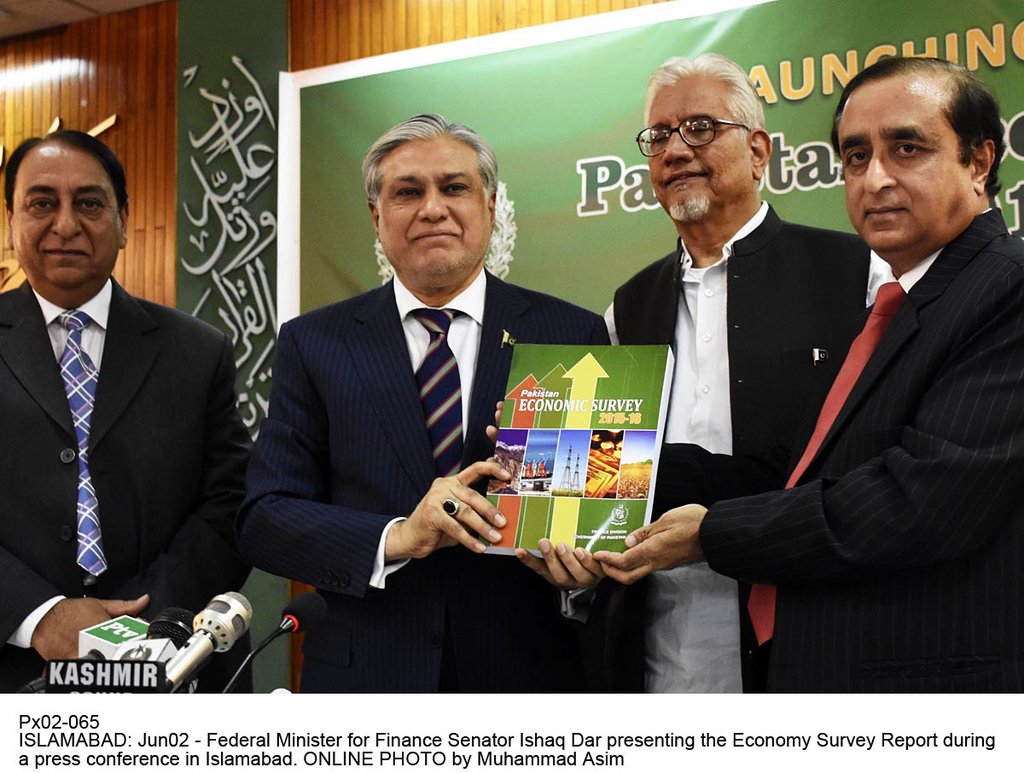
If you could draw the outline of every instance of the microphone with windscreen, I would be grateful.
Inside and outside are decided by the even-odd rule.
[[[184,646],[193,633],[193,621],[196,613],[186,609],[177,607],[167,607],[159,613],[151,620],[147,634],[148,639],[169,639],[179,650]]]
[[[241,594],[234,591],[214,596],[204,610],[195,615],[193,622],[193,633],[184,646],[166,665],[167,689],[173,693],[198,670],[214,652],[225,652],[248,631],[252,616],[252,604]]]

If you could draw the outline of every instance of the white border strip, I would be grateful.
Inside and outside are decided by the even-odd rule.
[[[692,0],[677,1],[605,13],[502,32],[386,54],[302,71],[295,73],[298,88],[398,70],[558,42],[650,25],[662,21],[699,17],[771,2],[775,0],[709,0],[699,3]]]
[[[300,312],[300,270],[301,266],[300,245],[300,163],[301,159],[300,146],[300,88],[295,85],[295,75],[283,71],[279,76],[278,193],[277,212],[277,319],[278,331],[283,323],[297,316]]]

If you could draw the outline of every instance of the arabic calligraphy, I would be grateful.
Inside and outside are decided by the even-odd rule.
[[[202,86],[197,64],[183,70],[183,90],[192,90],[209,107],[203,127],[188,127],[189,167],[197,185],[182,186],[182,209],[187,225],[179,231],[179,263],[187,274],[202,282],[204,288],[191,312],[218,325],[232,336],[238,373],[239,408],[249,432],[255,437],[262,419],[267,415],[273,351],[277,329],[273,269],[276,252],[277,222],[274,206],[276,171],[276,118],[263,90],[239,56],[231,56],[231,62],[241,79],[220,78],[217,89]]]

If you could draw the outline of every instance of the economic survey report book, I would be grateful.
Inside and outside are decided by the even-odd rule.
[[[518,546],[538,553],[538,541],[543,538],[592,551],[602,550],[623,551],[625,536],[651,520],[654,486],[667,411],[672,371],[672,354],[668,346],[576,346],[517,344],[514,351],[495,452],[496,459],[513,475],[511,481],[490,480],[487,497],[508,520],[502,541],[492,545],[489,552],[510,553]]]

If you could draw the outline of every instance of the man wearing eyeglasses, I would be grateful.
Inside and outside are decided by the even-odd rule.
[[[856,74],[843,89],[835,111],[830,140],[844,167],[847,213],[856,230],[891,269],[820,410],[807,418],[785,489],[703,506],[681,506],[626,538],[631,547],[623,553],[595,553],[609,575],[630,583],[651,570],[703,558],[724,573],[758,582],[756,611],[758,636],[774,641],[768,687],[774,692],[974,693],[1024,691],[1022,554],[1024,550],[1024,308],[1024,242],[1009,233],[998,204],[1006,134],[996,96],[974,73],[947,60],[889,56]]]
[[[771,153],[762,106],[744,70],[722,55],[705,54],[693,59],[671,58],[651,75],[645,101],[645,129],[636,137],[640,151],[648,158],[652,187],[679,236],[675,250],[638,273],[617,290],[606,317],[613,339],[623,344],[671,343],[676,359],[669,416],[655,496],[655,515],[687,502],[706,502],[781,487],[793,433],[808,403],[820,401],[862,320],[869,293],[869,250],[853,236],[783,222],[760,195],[759,186]],[[653,574],[644,589],[619,597],[625,590],[606,580],[595,604],[597,628],[605,627],[600,656],[615,679],[605,688],[671,692],[763,691],[766,654],[756,646],[746,610],[747,589],[700,563]]]

